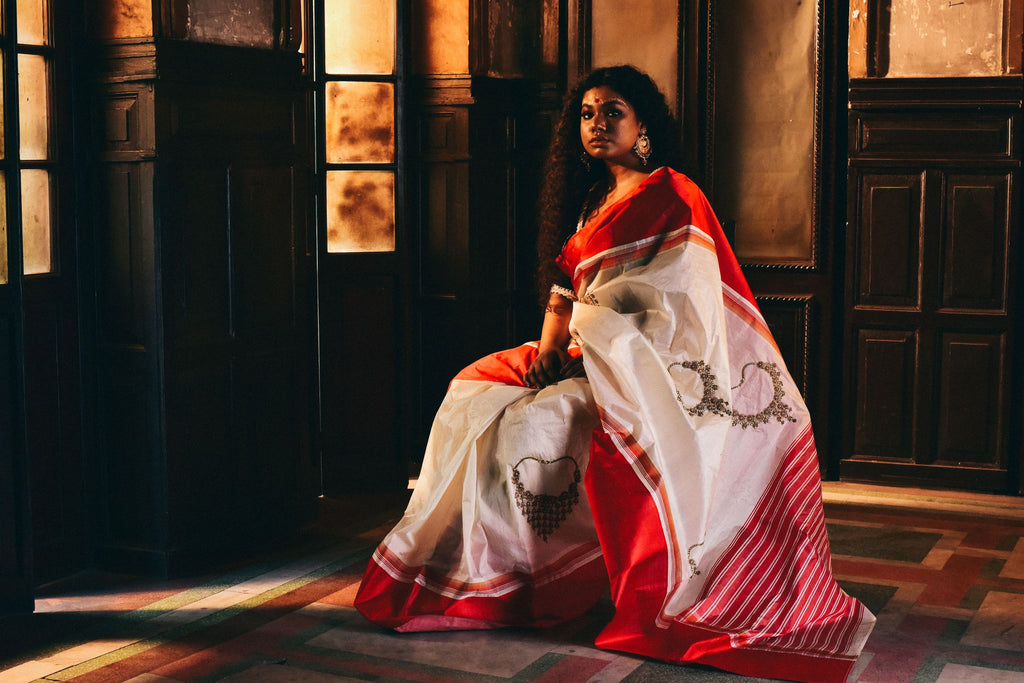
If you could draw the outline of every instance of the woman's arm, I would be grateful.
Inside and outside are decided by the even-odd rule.
[[[538,355],[526,374],[526,381],[530,386],[543,387],[556,382],[563,377],[563,368],[570,358],[566,350],[570,341],[569,324],[572,313],[572,302],[560,294],[552,292],[545,310]]]

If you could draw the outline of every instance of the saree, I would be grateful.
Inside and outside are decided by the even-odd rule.
[[[356,598],[356,607],[373,623],[403,631],[554,625],[585,613],[610,589],[615,615],[597,637],[596,646],[672,662],[705,664],[739,674],[802,681],[845,681],[871,630],[875,617],[834,582],[823,513],[817,457],[809,415],[706,198],[688,178],[665,167],[652,173],[632,193],[583,225],[564,246],[557,265],[571,277],[578,301],[573,304],[570,355],[582,354],[587,377],[567,379],[538,390],[527,386],[523,376],[538,352],[536,342],[486,357],[456,375],[434,421],[420,476],[405,515],[375,550]]]

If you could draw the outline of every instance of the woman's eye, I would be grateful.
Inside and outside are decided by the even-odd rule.
[[[585,120],[589,120],[589,119],[593,118],[593,113],[589,112],[582,112],[581,114],[581,118]]]

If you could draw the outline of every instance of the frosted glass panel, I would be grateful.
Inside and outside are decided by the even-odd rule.
[[[22,195],[22,233],[25,274],[47,273],[52,270],[52,236],[50,205],[50,178],[47,171],[36,169],[26,169],[21,171]]]
[[[5,140],[6,136],[6,122],[4,114],[6,108],[4,105],[4,89],[5,55],[0,52],[0,159],[6,158]],[[2,0],[0,0],[0,8],[2,8]]]
[[[396,2],[371,0],[325,0],[325,67],[328,74],[393,74],[395,67]]]
[[[46,27],[47,4],[45,0],[17,0],[17,18],[18,42],[23,44],[38,45],[43,45],[47,44]]]
[[[18,56],[19,82],[21,149],[21,159],[26,160],[46,160],[48,155],[49,108],[48,103],[47,71],[45,58],[38,55],[22,54]]]
[[[348,83],[328,82],[326,89],[326,129],[327,161],[332,163],[349,162],[365,162],[392,163],[395,157],[394,85],[382,83],[352,82]]]
[[[6,176],[0,171],[0,284],[7,284],[9,281],[9,272],[7,242],[6,191]]]
[[[390,252],[395,250],[395,177],[393,173],[384,171],[332,171],[327,173],[327,250],[332,253],[351,252]]]

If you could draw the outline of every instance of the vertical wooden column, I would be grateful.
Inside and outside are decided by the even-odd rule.
[[[98,444],[102,473],[100,560],[107,567],[161,575],[188,573],[289,532],[312,513],[316,492],[311,440],[313,403],[311,256],[308,219],[310,199],[306,100],[297,53],[146,38],[109,45],[96,97],[102,115],[103,151],[96,191],[98,218],[92,238],[94,258]]]
[[[454,66],[429,53],[419,57],[423,63],[410,91],[410,191],[414,228],[419,236],[419,267],[417,364],[419,390],[416,415],[419,437],[413,442],[422,445],[435,412],[454,373],[480,357],[539,337],[541,314],[535,289],[536,202],[544,154],[560,103],[561,85],[558,81],[558,3],[547,2],[527,7],[508,2],[476,0],[463,13],[439,12],[431,15],[426,34],[452,32],[456,22],[469,38],[468,55],[455,65],[466,73],[422,73]]]

